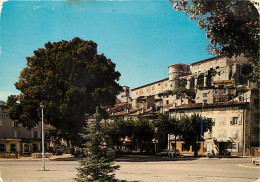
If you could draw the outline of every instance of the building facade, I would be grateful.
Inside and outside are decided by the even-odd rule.
[[[41,122],[38,123],[38,125],[30,130],[28,130],[21,124],[17,121],[12,121],[14,120],[9,119],[7,115],[8,109],[5,105],[0,105],[0,152],[3,153],[12,153],[29,154],[35,152],[40,152],[41,150],[41,138],[42,134],[41,131],[42,129]],[[49,142],[47,139],[45,145],[47,150],[49,147]]]
[[[155,110],[173,117],[178,117],[189,116],[195,113],[199,114],[204,117],[212,118],[215,123],[211,132],[205,131],[204,136],[204,141],[200,143],[200,149],[199,153],[203,154],[207,153],[216,154],[220,154],[231,153],[231,155],[250,155],[250,151],[251,147],[259,147],[259,122],[260,118],[259,109],[259,89],[258,84],[249,82],[242,74],[250,71],[250,66],[247,60],[242,56],[229,58],[221,56],[196,62],[189,65],[183,64],[175,64],[168,67],[169,77],[158,81],[135,88],[131,90],[132,98],[132,105],[133,109]],[[174,136],[169,136],[169,149],[176,146],[182,153],[192,153],[192,148],[181,141],[175,141]]]

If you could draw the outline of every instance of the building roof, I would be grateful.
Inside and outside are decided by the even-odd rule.
[[[146,84],[142,86],[131,89],[131,91],[139,89],[144,87],[158,83],[164,81],[169,80],[169,78],[165,78],[161,80],[160,80],[147,84]]]
[[[228,106],[232,106],[236,105],[237,106],[241,105],[245,105],[248,103],[242,102],[231,101],[229,102],[222,102],[218,103],[204,104],[204,107],[203,104],[204,103],[193,103],[181,105],[174,108],[170,108],[170,110],[175,110],[190,109],[198,108],[202,109],[202,106],[205,108],[217,107]]]
[[[214,57],[206,59],[189,64],[192,65],[192,66],[198,64],[205,62],[211,61],[215,59],[218,59],[226,57],[227,56],[218,56]]]
[[[169,103],[171,104],[167,104],[162,107],[167,108],[174,106],[173,105],[173,103]]]

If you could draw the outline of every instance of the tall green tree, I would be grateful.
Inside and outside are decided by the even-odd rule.
[[[207,131],[212,131],[212,127],[213,123],[211,118],[205,118],[195,114],[190,117],[186,116],[179,119],[179,123],[181,131],[181,139],[187,144],[192,146],[194,152],[194,156],[198,156],[198,149],[199,151],[198,145],[199,145],[201,140],[202,140],[203,133]]]
[[[84,124],[85,120],[85,113],[93,114],[97,105],[113,105],[121,88],[117,82],[120,76],[119,72],[115,71],[115,64],[103,54],[97,54],[97,44],[92,41],[86,41],[77,37],[69,41],[49,42],[45,44],[45,48],[35,49],[33,57],[27,57],[27,66],[20,73],[19,81],[15,83],[16,88],[22,92],[19,96],[9,96],[7,104],[10,108],[9,113],[10,118],[18,120],[28,128],[34,127],[40,120],[41,115],[39,106],[42,101],[45,105],[44,112],[45,121],[50,124],[61,130],[65,133],[70,131],[76,138],[78,133]]]
[[[158,151],[162,151],[162,150],[167,148],[168,142],[168,134],[173,133],[174,128],[173,124],[170,120],[168,115],[164,115],[163,114],[159,115],[158,119],[154,121],[155,134],[154,132],[155,137],[158,142],[157,149]]]
[[[249,75],[252,81],[256,81],[260,79],[259,49],[259,13],[257,9],[257,4],[259,8],[259,2],[253,0],[249,1],[233,0],[173,0],[169,0],[174,3],[173,7],[176,11],[180,11],[190,16],[190,20],[196,20],[199,27],[207,31],[206,36],[210,42],[207,48],[208,51],[212,54],[224,55],[229,57],[243,55],[248,58],[252,66],[252,70]]]
[[[137,119],[139,120],[134,121],[134,129],[132,138],[134,142],[135,141],[139,148],[141,153],[142,153],[145,148],[148,147],[149,143],[151,143],[154,138],[154,129],[152,125],[149,120],[142,118]]]
[[[118,165],[114,165],[114,157],[108,154],[109,149],[107,145],[107,140],[106,142],[107,137],[102,129],[101,123],[100,122],[102,118],[101,117],[98,107],[97,108],[96,113],[93,115],[95,119],[89,121],[86,130],[86,134],[82,135],[85,140],[86,140],[85,147],[85,152],[89,152],[90,156],[80,161],[80,167],[76,169],[78,169],[78,178],[75,180],[81,182],[100,181],[112,181],[114,178],[114,171],[120,167]]]

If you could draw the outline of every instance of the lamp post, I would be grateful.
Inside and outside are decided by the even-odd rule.
[[[42,165],[44,172],[45,170],[45,158],[44,143],[44,116],[43,112],[44,106],[43,102],[41,102],[40,105],[42,113]]]

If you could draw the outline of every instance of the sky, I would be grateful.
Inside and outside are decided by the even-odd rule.
[[[130,89],[163,79],[168,77],[168,66],[173,64],[180,63],[188,64],[212,57],[206,50],[206,48],[209,42],[205,36],[206,32],[198,27],[196,21],[192,21],[183,13],[174,11],[171,2],[167,0],[117,0],[111,1],[101,0],[97,1],[65,0],[4,0],[0,0],[0,91],[0,100],[6,101],[8,95],[21,93],[15,88],[14,83],[18,81],[20,72],[26,65],[26,57],[33,56],[33,51],[43,47],[46,42],[56,42],[62,40],[70,40],[75,37],[79,37],[85,40],[92,40],[98,44],[98,54],[102,53],[116,64],[116,70],[121,73],[119,83],[130,87]]]

